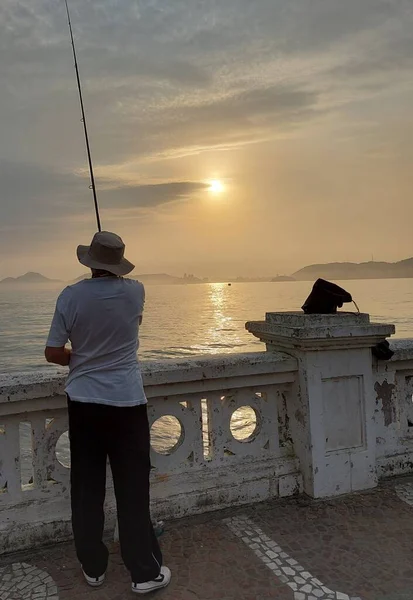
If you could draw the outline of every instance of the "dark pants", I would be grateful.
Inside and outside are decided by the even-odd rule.
[[[146,406],[116,407],[98,404],[76,402],[68,399],[70,449],[71,453],[71,489],[72,523],[77,555],[86,573],[92,577],[98,577],[106,571],[108,560],[108,551],[102,540],[104,525],[104,507],[107,459],[109,457],[114,483],[118,514],[119,536],[123,561],[130,573],[134,582],[139,583],[155,579],[159,575],[162,562],[162,555],[152,525],[150,515],[149,478],[150,470],[150,436]]]

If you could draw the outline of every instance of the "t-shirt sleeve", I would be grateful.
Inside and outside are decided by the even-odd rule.
[[[57,301],[53,318],[46,344],[46,346],[59,348],[67,344],[70,334],[68,306],[65,290],[60,295]]]
[[[139,281],[134,281],[133,290],[133,301],[135,308],[138,312],[138,317],[142,317],[144,309],[145,299],[145,289],[143,284]]]

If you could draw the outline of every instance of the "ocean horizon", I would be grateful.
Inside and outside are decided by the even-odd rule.
[[[140,345],[139,356],[141,360],[186,358],[190,356],[262,350],[265,346],[245,330],[245,321],[265,319],[265,312],[290,311],[300,310],[312,287],[312,282],[279,282],[275,283],[234,283],[230,286],[225,283],[208,283],[201,285],[147,285],[146,290],[146,301],[144,318],[140,333]],[[56,299],[65,284],[59,283],[36,286],[1,286],[0,291],[0,374],[21,371],[50,371],[55,368],[45,363],[43,353]],[[361,311],[371,314],[371,320],[394,323],[396,327],[396,337],[413,337],[413,279],[386,279],[382,280],[355,280],[341,283],[353,296]],[[355,310],[354,305],[345,305],[344,310]]]

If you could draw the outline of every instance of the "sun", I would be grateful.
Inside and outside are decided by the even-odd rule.
[[[214,194],[218,194],[223,192],[224,191],[224,187],[223,183],[219,180],[211,180],[209,183],[208,191]]]

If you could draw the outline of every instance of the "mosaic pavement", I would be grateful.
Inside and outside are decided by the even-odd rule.
[[[169,523],[162,541],[165,562],[173,571],[172,585],[155,596],[165,600],[413,600],[413,478],[383,484],[378,490],[334,500],[315,502],[302,496],[222,513],[211,514]],[[0,600],[89,600],[92,595],[95,600],[122,600],[131,595],[129,575],[122,564],[118,544],[109,542],[110,558],[107,580],[102,588],[90,589],[82,578],[72,544],[68,543],[0,558]]]
[[[17,562],[0,568],[0,600],[58,600],[58,590],[56,585],[52,578],[47,572],[27,563],[21,562]]]
[[[361,598],[351,597],[349,595],[331,590],[320,581],[314,577],[286,553],[282,549],[275,541],[270,538],[252,521],[243,515],[225,520],[228,526],[255,554],[274,574],[282,583],[286,583],[294,593],[294,600],[361,600]]]

